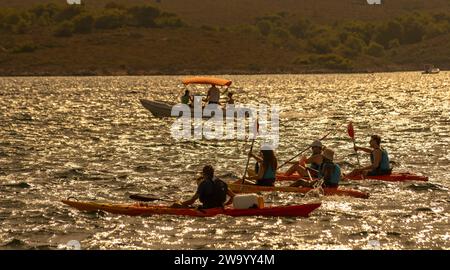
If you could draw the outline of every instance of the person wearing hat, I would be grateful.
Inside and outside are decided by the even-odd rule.
[[[310,146],[312,151],[312,155],[308,158],[302,157],[299,162],[295,162],[286,172],[285,175],[291,175],[296,172],[301,176],[308,177],[308,169],[312,177],[317,177],[321,165],[323,160],[323,156],[321,155],[323,146],[320,140],[315,140]],[[307,168],[306,164],[310,164]]]
[[[318,178],[323,178],[324,182],[323,181],[322,187],[337,188],[341,179],[341,170],[339,166],[333,162],[334,158],[334,151],[330,149],[326,148],[322,151],[322,155],[323,161],[320,167],[318,174]],[[299,180],[289,186],[296,187],[301,186],[312,187],[316,184],[318,180],[308,181],[303,180]]]
[[[356,151],[360,150],[370,154],[371,165],[358,169],[353,170],[352,172],[347,175],[348,176],[362,175],[367,176],[387,175],[391,174],[392,169],[390,167],[390,163],[388,154],[386,150],[381,147],[381,137],[378,135],[372,135],[369,143],[371,148],[367,148],[355,146],[354,149]]]

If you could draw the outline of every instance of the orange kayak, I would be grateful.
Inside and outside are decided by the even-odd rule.
[[[311,212],[320,207],[321,203],[314,203],[290,206],[266,207],[259,209],[250,209],[216,208],[199,210],[195,208],[172,208],[167,206],[155,205],[150,205],[145,203],[125,204],[100,203],[96,202],[87,202],[68,200],[62,200],[63,203],[82,211],[103,211],[116,214],[135,216],[168,215],[190,216],[199,217],[212,217],[220,214],[237,217],[238,216],[261,216],[284,217],[307,217]]]
[[[409,173],[391,173],[390,175],[374,176],[369,176],[364,179],[363,179],[361,175],[359,175],[351,177],[346,177],[343,179],[352,180],[372,180],[387,181],[394,182],[417,181],[428,181],[428,177],[424,176],[417,175]],[[301,177],[297,174],[290,175],[288,176],[284,174],[277,174],[277,181],[297,181],[295,180],[303,179],[308,180],[307,178]]]
[[[250,185],[246,184],[244,185],[236,183],[232,183],[227,185],[233,192],[238,193],[244,193],[267,192],[287,192],[302,193],[306,193],[314,189],[313,188],[305,187],[300,187],[278,186],[264,186]],[[358,198],[362,198],[366,199],[369,198],[369,194],[365,192],[360,191],[351,189],[337,188],[323,188],[324,195],[329,196],[334,196],[332,195],[341,196],[348,196]]]

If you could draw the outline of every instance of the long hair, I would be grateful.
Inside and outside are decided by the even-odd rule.
[[[273,150],[261,150],[263,157],[263,164],[266,169],[269,168],[269,165],[273,167],[271,168],[275,171],[278,166],[277,160],[275,156],[275,154]]]

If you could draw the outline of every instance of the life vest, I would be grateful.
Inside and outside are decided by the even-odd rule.
[[[223,207],[224,203],[225,203],[228,190],[227,184],[218,178],[214,178],[214,180],[205,180],[201,184],[205,185],[202,190],[199,194],[199,201],[203,204],[203,208],[210,208]]]
[[[383,171],[387,171],[390,170],[390,167],[388,154],[386,150],[384,149],[380,149],[382,152],[382,157],[378,168],[375,168]],[[374,161],[374,155],[373,150],[370,156],[371,161],[372,165]]]
[[[341,177],[341,170],[339,166],[337,164],[333,163],[322,163],[319,176],[320,178],[323,177],[325,167],[329,166],[333,166],[334,168],[333,172],[331,175],[330,179],[324,179],[325,181],[325,183],[334,184],[336,185],[339,184]]]

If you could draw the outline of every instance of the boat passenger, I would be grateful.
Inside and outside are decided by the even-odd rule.
[[[322,162],[319,169],[318,176],[319,179],[317,179],[310,181],[303,180],[299,180],[289,186],[296,187],[302,186],[307,187],[313,187],[322,177],[323,179],[322,187],[327,188],[337,188],[341,179],[341,170],[339,166],[333,162],[334,160],[334,151],[330,149],[325,148],[322,153]]]
[[[184,201],[180,203],[174,203],[171,207],[179,208],[182,207],[187,207],[195,203],[198,198],[203,205],[198,208],[205,209],[221,207],[224,207],[224,204],[227,205],[231,204],[235,195],[228,187],[228,186],[225,182],[214,176],[214,169],[211,165],[207,165],[203,167],[202,173],[202,177],[197,178],[197,191],[191,199]],[[227,195],[231,198],[226,202]]]
[[[372,135],[369,143],[371,148],[367,148],[355,146],[354,149],[356,151],[360,150],[370,154],[371,165],[358,169],[356,169],[346,176],[352,176],[364,174],[362,175],[367,176],[372,176],[387,175],[391,174],[392,169],[390,167],[390,163],[388,154],[386,150],[381,147],[381,137],[377,135]]]
[[[186,90],[184,95],[181,98],[181,102],[182,104],[191,105],[193,103],[193,99],[191,95],[190,94],[189,90]]]
[[[291,175],[296,172],[301,176],[305,177],[309,177],[308,170],[312,178],[318,176],[318,172],[323,161],[322,150],[324,146],[322,144],[320,140],[315,140],[310,146],[312,151],[312,155],[308,158],[302,157],[299,162],[295,162],[285,173],[287,175]],[[306,166],[307,163],[310,166]]]
[[[220,104],[219,102],[220,98],[220,94],[221,94],[219,89],[218,89],[213,83],[210,89],[209,87],[209,91],[208,89],[206,100],[207,104]]]
[[[233,93],[231,92],[229,92],[227,96],[228,97],[227,104],[231,104],[229,105],[235,104],[233,97]]]
[[[258,162],[255,166],[255,174],[248,177],[247,179],[256,180],[256,185],[263,186],[274,186],[275,181],[276,177],[276,170],[278,166],[278,162],[273,150],[261,150],[260,152],[261,156],[257,156],[250,152],[248,157],[252,157]]]

